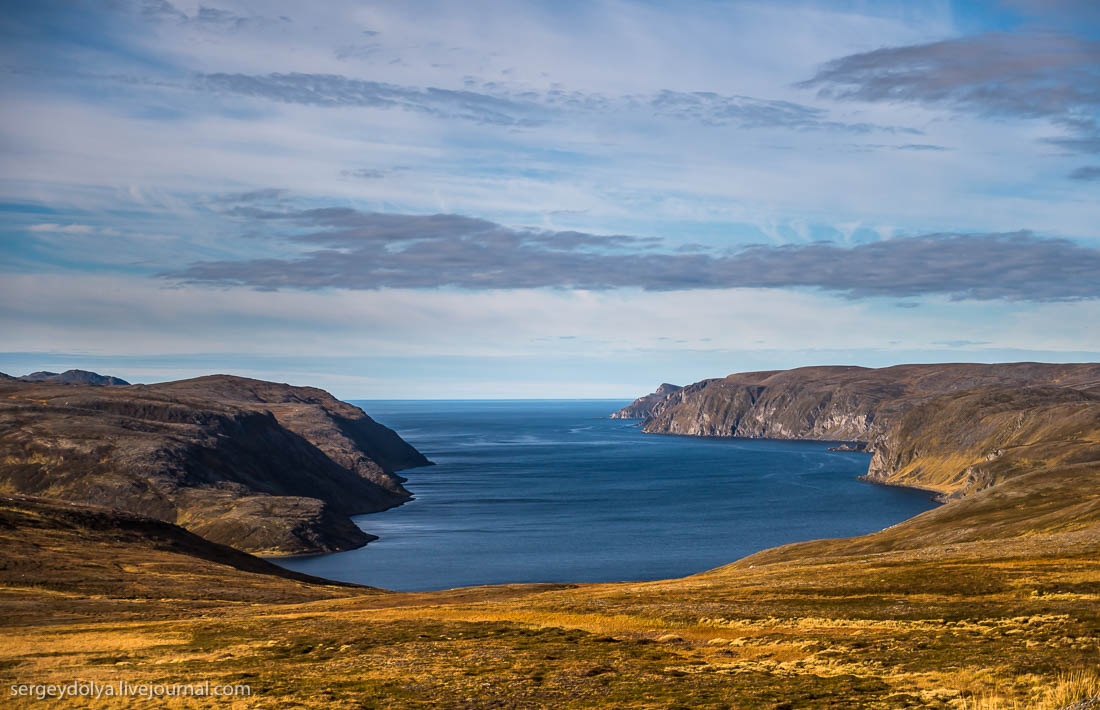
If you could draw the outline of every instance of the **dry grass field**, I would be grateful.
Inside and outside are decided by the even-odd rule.
[[[73,507],[24,499],[6,499],[0,518],[4,555],[0,649],[5,704],[15,707],[270,707],[401,708],[427,707],[900,708],[1059,708],[1100,693],[1100,530],[1093,521],[1068,531],[968,540],[902,550],[874,550],[876,539],[937,522],[942,508],[875,536],[781,547],[699,576],[659,582],[570,586],[524,585],[406,594],[328,584],[260,567],[247,569],[247,556],[218,559],[219,550],[195,549],[169,534],[121,534],[103,510],[72,516]],[[106,699],[84,702],[9,697],[10,684],[74,682],[248,684],[253,696],[231,700],[215,698]]]
[[[686,578],[643,583],[499,586],[405,595],[298,575],[160,521],[107,509],[25,497],[0,498],[0,677],[6,707],[504,708],[940,708],[960,710],[1095,708],[1100,686],[1100,400],[1094,393],[953,394],[906,419],[890,453],[908,473],[940,472],[952,451],[960,452],[950,502],[878,533],[856,538],[810,541],[764,551],[721,568]],[[13,684],[115,683],[247,685],[252,695],[230,699],[210,697],[43,699],[9,694]],[[955,425],[943,426],[928,412],[948,413]]]

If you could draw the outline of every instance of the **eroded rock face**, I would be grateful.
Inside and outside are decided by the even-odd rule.
[[[985,387],[945,394],[931,399],[897,417],[893,425],[873,442],[874,451],[866,479],[876,482],[925,488],[939,492],[943,499],[961,497],[1043,467],[1100,463],[1100,444],[1095,440],[1100,431],[1100,395],[1073,388],[1038,385],[1017,388]]]
[[[356,407],[343,403],[322,390],[221,375],[147,386],[106,387],[0,381],[0,491],[56,498],[114,508],[177,523],[214,541],[248,551],[272,554],[320,552],[356,548],[371,540],[347,516],[378,511],[400,504],[411,497],[395,470],[431,464],[423,455]]]
[[[682,387],[663,382],[653,393],[640,397],[626,407],[610,415],[611,419],[645,419],[653,415],[655,407],[662,404],[673,394],[680,391]]]
[[[929,488],[943,494],[960,495],[992,485],[1004,476],[992,473],[989,462],[1014,439],[999,427],[1009,418],[1043,430],[1043,437],[1057,437],[1051,426],[1061,416],[1073,421],[1100,401],[1100,364],[1071,364],[1012,363],[991,365],[977,364],[908,365],[877,369],[854,367],[813,367],[790,370],[741,373],[688,385],[656,399],[656,394],[640,399],[650,411],[642,426],[645,432],[703,436],[829,440],[866,442],[873,455],[867,479],[878,482]],[[995,411],[1000,418],[988,418]]]

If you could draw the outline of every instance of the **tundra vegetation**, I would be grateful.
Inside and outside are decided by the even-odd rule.
[[[882,371],[869,372],[874,381],[827,385],[786,375],[778,385],[753,372],[750,382],[721,384],[729,396],[702,407],[690,399],[694,385],[666,393],[701,422],[721,414],[739,422],[766,400],[791,437],[813,430],[838,399],[851,415],[820,424],[821,436],[872,417],[864,434],[837,438],[868,441],[876,454],[870,475],[879,482],[922,485],[942,495],[946,504],[878,533],[856,538],[812,541],[771,549],[688,578],[640,583],[493,586],[411,594],[338,584],[288,571],[155,517],[39,496],[11,494],[0,500],[0,674],[5,684],[92,681],[247,683],[253,688],[250,699],[160,699],[156,707],[552,707],[1057,709],[1100,695],[1100,385],[1096,365],[1005,383],[1004,378],[911,371],[876,399]],[[12,705],[52,706],[35,700],[4,698]],[[799,420],[783,401],[813,414]]]

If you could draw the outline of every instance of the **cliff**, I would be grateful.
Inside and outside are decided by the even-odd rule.
[[[939,492],[945,504],[871,535],[849,539],[809,541],[763,551],[738,562],[735,567],[804,559],[819,559],[920,550],[922,554],[953,554],[968,548],[981,555],[1032,555],[1045,545],[1053,544],[1060,554],[1079,555],[1078,548],[1100,543],[1100,392],[1046,386],[1014,388],[984,388],[941,395],[904,414],[887,433],[877,439],[866,479],[890,485],[914,486]]]
[[[847,366],[831,367],[808,367],[789,370],[740,373],[723,378],[706,380],[672,391],[651,405],[651,413],[642,425],[645,432],[705,436],[870,441],[885,432],[892,420],[936,395],[985,387],[1021,387],[1045,384],[1081,390],[1100,386],[1100,364],[1071,364],[1011,363],[990,365],[980,364],[907,365],[877,369]]]
[[[874,441],[874,451],[866,479],[878,482],[927,488],[957,498],[1046,467],[1100,462],[1100,395],[1072,388],[1041,385],[1015,388],[981,388],[938,396],[896,417],[892,425]]]
[[[7,625],[0,661],[2,683],[70,683],[74,677],[118,680],[247,683],[264,703],[283,706],[494,707],[615,707],[625,705],[704,707],[895,708],[1027,707],[1042,710],[1092,707],[1100,697],[1096,658],[1100,610],[1100,389],[1089,379],[1096,366],[1073,366],[1061,373],[1041,367],[1035,380],[1018,383],[1030,366],[997,367],[969,380],[958,367],[913,366],[891,383],[882,371],[818,369],[808,373],[750,373],[725,379],[728,387],[762,387],[755,400],[701,413],[750,421],[767,402],[789,430],[832,432],[851,425],[822,423],[811,402],[826,397],[821,380],[839,381],[845,396],[875,415],[866,431],[875,431],[871,473],[881,481],[958,492],[943,505],[877,533],[853,538],[809,541],[766,550],[716,570],[676,580],[574,585],[509,585],[401,595],[296,576],[157,520],[62,502],[0,497],[0,608]],[[178,384],[205,394],[225,387],[234,402],[301,397],[299,389],[235,380]],[[847,416],[835,396],[820,410]],[[896,401],[877,399],[887,384],[901,394]],[[104,707],[130,707],[127,698],[104,698]],[[42,705],[36,698],[14,698],[13,707]]]
[[[422,454],[360,410],[318,389],[219,375],[163,384],[106,387],[42,382],[0,382],[0,492],[46,497],[97,505],[176,523],[208,539],[251,552],[277,554],[320,552],[360,547],[371,539],[349,519],[350,515],[380,511],[410,499],[396,470],[431,464]]]
[[[611,419],[646,419],[654,413],[654,408],[659,404],[666,401],[670,395],[683,389],[679,386],[666,383],[659,386],[655,392],[640,397],[624,408],[610,415]]]
[[[854,367],[809,367],[790,370],[741,373],[718,379],[703,380],[646,402],[651,412],[642,424],[644,432],[702,436],[859,441],[873,454],[865,479],[873,482],[921,488],[936,492],[941,500],[965,496],[1044,466],[1068,462],[1086,463],[1100,460],[1096,442],[1100,437],[1100,364],[1007,363],[991,364],[906,365],[877,369]]]

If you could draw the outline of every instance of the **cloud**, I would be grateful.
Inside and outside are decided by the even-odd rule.
[[[642,109],[658,117],[686,120],[713,126],[732,126],[745,129],[778,128],[797,130],[837,130],[861,133],[878,132],[920,134],[916,129],[865,123],[847,123],[829,119],[827,110],[791,102],[709,92],[683,92],[663,90],[650,95],[630,95],[611,97],[595,93],[567,92],[560,89],[515,92],[495,83],[469,82],[464,90],[412,86],[363,80],[335,74],[275,73],[265,75],[215,73],[197,75],[192,87],[202,90],[250,96],[286,103],[328,107],[360,107],[398,109],[427,114],[440,118],[466,120],[488,125],[530,127],[541,125],[568,113],[630,114]]]
[[[954,348],[973,346],[986,345],[992,344],[991,341],[956,340],[951,340],[947,341],[934,341],[932,345],[942,345]]]
[[[1100,166],[1084,166],[1074,170],[1069,174],[1069,178],[1078,181],[1100,181]]]
[[[1100,151],[1100,133],[1095,119],[1100,102],[1100,42],[1050,31],[1021,35],[995,33],[918,45],[885,48],[838,58],[823,65],[812,78],[797,85],[801,88],[817,88],[819,95],[846,100],[913,103],[950,108],[986,117],[1049,118],[1078,137],[1049,141],[1071,150],[1090,152]]]
[[[1030,22],[1046,27],[1061,27],[1074,29],[1086,24],[1100,22],[1100,6],[1093,0],[1001,0],[1002,4],[1017,11]]]
[[[286,192],[285,190],[276,188],[262,188],[254,190],[222,194],[207,199],[211,204],[234,205],[239,205],[242,203],[265,202],[277,201],[284,197]]]
[[[355,178],[369,180],[381,179],[387,176],[387,171],[378,169],[368,168],[361,168],[357,169],[346,169],[341,171],[340,174],[345,177]]]
[[[817,88],[823,96],[871,101],[897,101],[954,106],[987,115],[1030,117],[1060,116],[1085,107],[1095,106],[1100,98],[1100,87],[1097,83],[1100,66],[1100,43],[1061,35],[1017,36],[999,33],[912,46],[888,48],[843,57],[826,63],[815,76],[799,85],[804,88]]]
[[[173,22],[180,25],[206,29],[229,30],[239,30],[251,24],[270,24],[277,21],[261,16],[242,16],[233,11],[215,7],[200,5],[192,16],[166,0],[116,0],[112,4],[113,8],[128,11],[146,20],[157,22]],[[280,15],[278,22],[290,22],[289,18]]]
[[[413,87],[356,79],[334,74],[278,73],[260,75],[214,73],[197,75],[195,82],[198,89],[246,95],[287,103],[330,107],[349,106],[380,108],[398,108],[409,111],[425,113],[444,118],[458,118],[486,124],[506,126],[529,126],[541,123],[542,119],[534,115],[534,107],[472,91]]]
[[[665,90],[648,99],[648,105],[657,115],[695,121],[708,125],[732,125],[743,128],[781,127],[798,130],[841,130],[859,133],[868,133],[878,129],[893,132],[921,133],[914,129],[901,129],[879,126],[869,123],[847,123],[829,120],[826,110],[787,101],[765,100],[739,95],[723,95],[711,92],[681,92]]]
[[[95,227],[83,224],[71,224],[65,225],[50,223],[41,223],[28,226],[27,230],[33,232],[47,232],[73,234],[85,234],[95,231]]]
[[[945,152],[953,150],[947,147],[933,144],[899,144],[859,143],[857,144],[850,144],[845,147],[851,152],[872,152],[882,150],[888,150],[912,152]]]
[[[1082,153],[1095,154],[1100,153],[1100,128],[1095,127],[1091,130],[1097,131],[1096,135],[1088,135],[1078,138],[1050,138],[1044,139],[1044,142],[1057,146],[1070,151]]]
[[[307,250],[295,257],[201,262],[160,277],[183,283],[278,289],[354,289],[454,287],[473,290],[551,288],[597,290],[636,288],[652,291],[736,288],[815,288],[852,298],[945,295],[957,300],[1068,301],[1100,298],[1100,250],[1062,239],[1043,239],[1029,232],[970,234],[945,233],[890,239],[845,248],[828,242],[777,246],[754,245],[726,255],[704,251],[669,250],[658,238],[507,227],[492,221],[453,214],[417,215],[369,213],[347,208],[321,208],[280,212],[244,205],[232,209],[232,214],[254,221],[307,229],[288,238]]]

